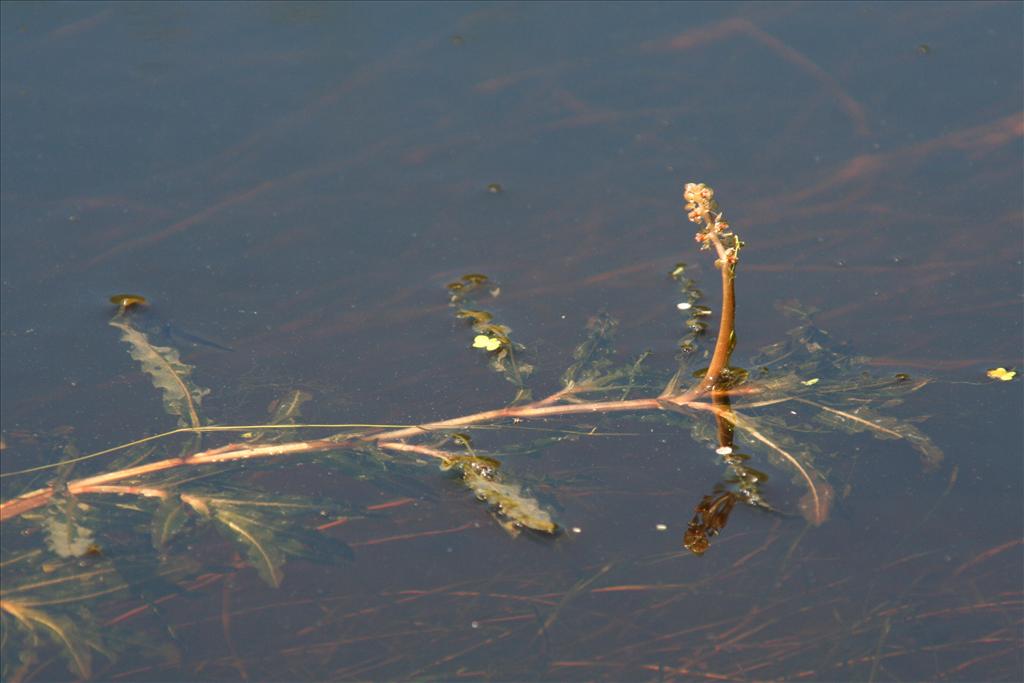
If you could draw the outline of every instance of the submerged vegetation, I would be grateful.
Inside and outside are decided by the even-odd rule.
[[[650,353],[627,359],[617,357],[612,343],[618,323],[605,313],[592,317],[557,390],[535,399],[527,350],[486,306],[501,290],[485,275],[471,273],[448,285],[449,302],[457,318],[468,324],[472,348],[515,388],[510,403],[489,410],[416,425],[305,424],[300,413],[312,396],[296,389],[278,398],[264,424],[216,425],[203,415],[202,400],[210,392],[194,383],[193,370],[172,347],[158,345],[132,321],[145,299],[128,294],[111,298],[117,309],[109,323],[162,397],[165,411],[177,421],[176,429],[82,456],[69,447],[62,461],[3,475],[9,485],[31,481],[0,504],[5,538],[27,537],[20,543],[4,543],[2,565],[3,680],[29,680],[49,648],[58,650],[73,674],[87,679],[98,656],[112,661],[123,648],[150,648],[157,657],[167,653],[96,615],[98,608],[128,598],[152,608],[185,581],[199,577],[204,567],[190,543],[204,529],[214,530],[236,546],[265,583],[280,586],[288,557],[330,562],[353,559],[352,549],[313,521],[340,520],[373,512],[341,501],[281,495],[258,488],[251,473],[299,459],[365,479],[384,481],[402,469],[433,461],[473,495],[510,534],[559,535],[558,522],[527,485],[506,473],[502,455],[477,449],[472,429],[504,428],[524,421],[615,413],[627,418],[647,415],[687,431],[723,464],[725,477],[697,502],[682,544],[694,554],[704,553],[738,507],[757,508],[766,514],[801,515],[814,526],[827,522],[833,500],[828,454],[814,447],[817,432],[866,432],[880,439],[902,439],[919,452],[926,467],[935,467],[943,455],[912,423],[884,415],[882,410],[927,383],[902,374],[877,377],[867,372],[862,361],[836,350],[827,334],[813,325],[811,312],[789,302],[783,308],[799,320],[787,338],[758,352],[744,369],[731,364],[736,341],[736,275],[744,242],[732,231],[708,186],[688,183],[683,196],[701,249],[713,252],[723,292],[713,344],[708,333],[712,313],[681,263],[670,274],[682,296],[676,308],[688,314],[673,368],[653,367]],[[800,501],[775,500],[767,487],[767,470],[788,474],[802,490]]]

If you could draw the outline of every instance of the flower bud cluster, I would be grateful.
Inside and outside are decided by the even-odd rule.
[[[742,244],[736,235],[729,231],[730,227],[714,198],[714,190],[703,183],[686,183],[683,194],[688,218],[691,222],[704,225],[695,235],[695,239],[701,246],[702,250],[708,249],[713,245],[717,247],[722,257],[716,262],[719,266],[727,263],[732,266],[737,262],[739,250]],[[725,244],[731,245],[726,249]]]
[[[699,224],[703,222],[706,216],[714,213],[719,207],[714,199],[714,190],[703,183],[687,183],[684,189],[683,198],[687,201],[688,218],[691,222]]]

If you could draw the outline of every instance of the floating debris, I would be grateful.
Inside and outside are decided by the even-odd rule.
[[[136,306],[140,307],[148,305],[148,301],[144,296],[132,294],[116,294],[109,297],[110,303],[118,306],[121,312]]]
[[[480,334],[475,337],[473,343],[473,348],[482,348],[488,351],[495,351],[501,348],[503,344],[502,340],[495,337]]]
[[[986,376],[992,379],[1003,381],[1011,381],[1017,374],[1015,370],[1001,367],[991,369],[986,372]]]

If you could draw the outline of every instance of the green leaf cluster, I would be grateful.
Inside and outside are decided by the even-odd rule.
[[[496,299],[500,294],[500,287],[484,274],[470,273],[447,285],[450,305],[454,308],[456,317],[468,322],[475,335],[472,347],[480,349],[489,356],[489,361],[493,370],[501,374],[517,388],[512,404],[528,402],[533,394],[524,382],[533,370],[533,365],[523,362],[520,356],[526,351],[526,347],[511,339],[512,329],[506,325],[495,321],[493,313],[485,308],[481,302],[484,299]]]
[[[521,485],[511,482],[505,481],[500,471],[501,464],[493,458],[471,455],[454,457],[444,462],[441,469],[452,470],[458,473],[466,487],[473,491],[478,499],[489,504],[496,518],[509,533],[516,535],[522,527],[549,534],[556,532],[557,528],[549,513],[543,509],[537,500],[526,493]]]

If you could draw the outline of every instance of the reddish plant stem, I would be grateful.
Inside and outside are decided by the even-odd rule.
[[[719,330],[711,362],[707,371],[699,386],[699,393],[710,391],[717,383],[723,370],[728,368],[732,350],[735,342],[735,311],[734,268],[726,262],[720,266],[722,281],[722,290],[723,294]]]
[[[571,414],[612,412],[617,411],[640,411],[660,408],[658,400],[652,398],[623,401],[591,402],[560,405],[546,405],[547,399],[521,406],[510,406],[505,408],[481,412],[456,418],[379,433],[365,437],[368,441],[393,441],[410,437],[433,431],[452,429],[504,419],[527,418],[539,418]]]
[[[341,448],[355,441],[355,437],[349,440],[318,440],[259,446],[244,444],[234,444],[198,453],[185,458],[170,458],[126,469],[76,480],[67,484],[67,491],[73,495],[88,493],[111,493],[145,495],[154,489],[128,486],[105,487],[112,483],[178,467],[229,462],[253,458],[303,454]],[[505,419],[531,419],[572,414],[654,410],[663,408],[661,399],[650,398],[624,401],[594,402],[559,405],[536,405],[513,406],[361,437],[365,441],[371,441],[393,450],[414,451],[434,457],[442,457],[443,451],[402,443],[397,440],[432,432],[463,427]],[[55,493],[54,487],[47,487],[23,494],[0,505],[0,523],[48,503]],[[672,400],[675,406],[690,406],[689,393]],[[693,406],[702,408],[706,405],[698,403]]]
[[[105,485],[124,480],[178,467],[224,462],[259,457],[268,457],[333,449],[339,447],[339,442],[320,440],[251,447],[225,452],[221,448],[195,454],[185,458],[170,458],[130,468],[79,479],[68,483],[67,492],[73,495],[88,493],[110,493],[146,495],[155,489],[142,487],[120,486],[107,490]],[[55,491],[53,487],[47,487],[23,494],[0,505],[0,522],[44,505],[52,498]]]
[[[711,361],[703,379],[698,386],[698,395],[712,390],[718,382],[722,372],[727,369],[735,341],[735,263],[730,257],[713,228],[713,218],[705,211],[704,219],[709,229],[707,235],[714,247],[718,256],[716,264],[721,273],[722,299],[722,308],[719,321],[719,329]]]
[[[714,247],[718,256],[716,263],[722,277],[722,305],[718,334],[711,361],[703,379],[694,387],[679,394],[675,388],[675,377],[659,397],[616,401],[600,401],[564,404],[559,402],[573,395],[572,388],[564,388],[545,398],[526,405],[512,406],[404,428],[352,437],[346,440],[318,440],[259,446],[241,443],[211,449],[182,458],[172,458],[72,481],[66,485],[70,495],[86,493],[111,493],[163,497],[166,493],[158,489],[134,486],[112,486],[113,483],[177,467],[228,462],[252,458],[300,454],[341,448],[356,441],[373,442],[384,448],[418,453],[441,459],[448,459],[450,455],[437,449],[405,443],[401,440],[427,433],[510,419],[534,419],[574,414],[593,414],[598,413],[693,408],[715,412],[720,432],[726,428],[728,408],[696,401],[715,388],[723,371],[727,369],[735,339],[735,294],[734,289],[735,255],[725,248],[718,236],[715,217],[707,209],[702,213],[707,239]],[[52,499],[56,489],[51,486],[32,491],[0,504],[0,523],[46,504]]]

